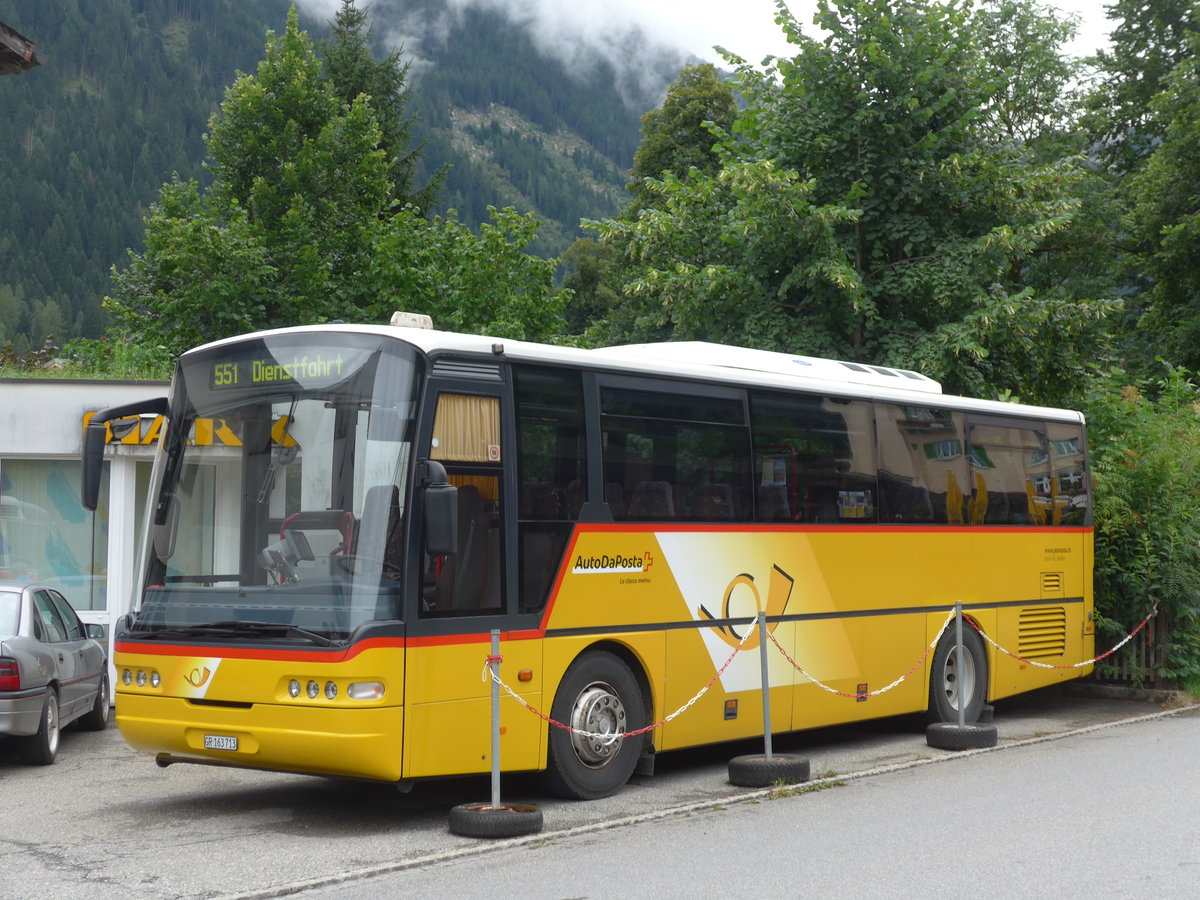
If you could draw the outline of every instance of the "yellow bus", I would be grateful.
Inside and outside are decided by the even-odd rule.
[[[491,766],[489,683],[481,678],[493,628],[501,631],[501,680],[538,715],[507,698],[502,709],[503,770],[544,770],[550,789],[577,799],[609,796],[666,750],[763,735],[757,634],[746,632],[761,607],[769,633],[770,728],[777,733],[924,710],[933,721],[976,721],[986,702],[1088,673],[1093,650],[1092,541],[1084,421],[1076,412],[954,397],[916,372],[701,343],[676,343],[579,350],[403,326],[335,325],[274,330],[213,342],[180,357],[167,401],[106,410],[92,419],[85,449],[85,496],[93,490],[104,439],[140,414],[166,414],[153,471],[136,594],[115,633],[116,721],[126,740],[161,764],[197,763],[376,780],[406,786],[416,779],[486,772]],[[895,689],[876,694],[923,658],[957,601],[970,621],[961,658],[949,636]],[[681,715],[630,739],[602,740],[661,722],[712,681],[712,688]]]

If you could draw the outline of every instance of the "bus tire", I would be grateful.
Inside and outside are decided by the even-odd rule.
[[[768,787],[779,784],[796,784],[808,781],[810,776],[810,764],[807,758],[774,753],[770,759],[762,754],[736,756],[728,763],[728,781],[735,786],[755,788]]]
[[[939,642],[934,654],[930,682],[930,693],[927,719],[929,723],[957,723],[959,719],[958,706],[960,699],[965,696],[963,723],[973,723],[978,720],[985,704],[988,680],[987,661],[982,640],[972,626],[963,623],[963,660],[958,659],[956,636],[952,628],[948,628]]]
[[[610,796],[626,783],[638,764],[642,739],[608,741],[584,737],[577,732],[584,731],[599,734],[622,733],[641,728],[645,720],[643,697],[637,681],[627,665],[613,653],[605,651],[589,651],[578,658],[567,671],[560,684],[551,709],[551,717],[554,721],[571,727],[575,731],[568,731],[552,724],[550,728],[546,785],[551,792],[566,798],[588,800]]]
[[[470,803],[456,806],[451,809],[449,817],[449,830],[456,835],[483,838],[499,838],[519,836],[541,832],[543,825],[543,814],[539,808],[525,805],[503,804],[493,808],[490,803]]]
[[[100,731],[105,730],[109,722],[110,706],[110,695],[108,674],[103,673],[94,704],[90,711],[78,720],[78,728],[85,731]]]
[[[57,692],[51,687],[47,691],[38,731],[34,734],[20,739],[19,750],[21,757],[26,763],[38,765],[50,765],[56,760],[60,739],[60,724]]]
[[[998,741],[997,727],[991,723],[969,723],[961,726],[954,722],[938,722],[929,724],[926,729],[927,745],[934,748],[954,751],[995,747]]]

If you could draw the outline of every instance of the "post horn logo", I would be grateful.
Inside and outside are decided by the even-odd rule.
[[[190,672],[184,675],[184,679],[191,685],[196,688],[200,688],[206,684],[211,676],[212,671],[206,666],[201,669],[200,667],[193,668]]]
[[[795,580],[777,565],[772,567],[765,610],[768,617],[781,616],[786,610]],[[735,615],[731,610],[731,603],[737,587],[747,587],[754,596],[754,613],[764,609],[758,589],[751,574],[742,573],[732,579],[725,590],[721,611],[723,620],[733,619]],[[717,632],[724,641],[732,647],[737,647],[744,634],[734,622],[725,621],[720,623],[701,603],[696,612],[702,620],[712,621]],[[755,633],[742,646],[742,650],[750,650],[758,647],[761,640],[760,634]],[[779,622],[767,622],[766,628],[773,634]],[[745,617],[743,612],[738,618]]]

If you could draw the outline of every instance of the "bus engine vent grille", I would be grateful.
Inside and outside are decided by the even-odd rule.
[[[1018,655],[1026,659],[1035,659],[1061,656],[1065,653],[1066,645],[1067,620],[1065,607],[1038,607],[1021,610],[1019,622]]]
[[[1041,576],[1042,592],[1042,598],[1059,596],[1063,596],[1064,584],[1063,572],[1043,572]]]
[[[502,381],[498,364],[476,362],[454,359],[436,359],[433,365],[431,374],[435,377],[442,377],[493,382],[497,383]]]

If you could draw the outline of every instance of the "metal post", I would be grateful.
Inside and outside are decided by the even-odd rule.
[[[955,610],[956,620],[956,651],[957,655],[955,669],[958,703],[958,725],[960,729],[965,728],[965,720],[964,667],[962,608],[961,600],[956,600]]]
[[[497,811],[500,807],[500,702],[498,679],[499,675],[500,632],[497,628],[491,631],[491,659],[489,663],[492,675],[491,684],[492,743],[491,764],[491,808]]]
[[[761,687],[763,712],[765,757],[768,761],[772,759],[772,735],[770,709],[766,627],[765,610],[759,609],[757,617],[757,625],[759,629],[760,649]]]

